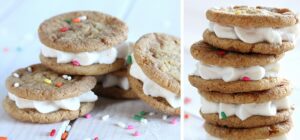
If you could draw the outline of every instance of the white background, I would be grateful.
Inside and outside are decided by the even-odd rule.
[[[5,78],[13,71],[21,67],[25,67],[34,63],[39,63],[38,57],[41,44],[40,43],[37,36],[37,30],[40,23],[44,20],[52,16],[65,12],[77,10],[95,10],[107,13],[117,17],[125,21],[129,27],[129,41],[136,41],[141,35],[151,32],[163,32],[177,36],[180,36],[180,5],[179,0],[25,0],[0,0],[0,93],[0,102],[3,100],[7,92],[5,88]],[[149,139],[153,140],[160,139],[179,139],[180,133],[180,124],[170,125],[168,122],[161,119],[161,113],[148,119],[148,125],[141,125],[132,119],[132,116],[139,111],[154,111],[141,101],[116,101],[106,100],[101,98],[92,114],[94,116],[91,120],[82,118],[77,120],[72,129],[69,138],[71,140],[76,139],[81,140],[97,136],[101,139],[109,140],[142,139]],[[11,140],[15,140],[28,139],[32,140],[37,139],[54,139],[47,136],[52,129],[63,129],[63,124],[59,123],[46,125],[24,123],[16,121],[8,116],[4,111],[1,104],[0,109],[0,136],[6,136]],[[124,130],[114,125],[117,121],[121,121],[125,123],[136,125],[137,129],[143,136],[135,138],[131,136],[132,131]],[[105,122],[101,121],[100,117],[108,113],[112,118]],[[171,131],[173,134],[169,135]]]
[[[188,112],[193,114],[199,117],[200,98],[195,88],[192,87],[189,83],[187,77],[190,73],[192,73],[195,67],[195,62],[190,55],[189,50],[191,44],[201,39],[203,31],[208,27],[208,22],[205,16],[205,12],[208,8],[215,7],[224,7],[234,5],[243,5],[258,6],[256,5],[264,6],[287,7],[299,13],[300,11],[299,4],[300,6],[300,0],[248,0],[250,1],[242,0],[184,0],[184,30],[183,34],[184,38],[184,45],[185,49],[184,56],[184,78],[182,83],[184,84],[184,92],[187,97],[192,98],[192,102],[184,107]],[[295,126],[292,131],[291,136],[292,139],[296,139],[300,135],[296,133],[300,131],[300,112],[298,108],[300,108],[300,101],[299,103],[300,96],[299,91],[300,93],[300,61],[299,63],[300,57],[300,45],[298,40],[296,49],[293,50],[287,53],[280,63],[281,65],[281,76],[291,80],[294,87],[294,91],[291,96],[291,102],[295,104],[296,109],[293,115],[294,119],[294,124]],[[185,121],[185,139],[189,140],[200,139],[204,139],[205,132],[201,126],[203,122],[202,118],[198,117],[194,117]]]

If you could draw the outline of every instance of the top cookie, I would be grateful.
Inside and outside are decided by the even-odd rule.
[[[62,51],[78,53],[78,52],[97,51],[107,49],[124,41],[127,39],[128,28],[126,24],[120,20],[112,16],[102,13],[94,11],[77,11],[75,12],[71,12],[55,16],[51,18],[44,21],[40,26],[38,31],[39,37],[42,43],[51,48]]]
[[[180,40],[173,36],[161,33],[151,33],[143,36],[137,41],[134,47],[134,57],[136,61],[143,71],[149,78],[157,83],[161,86],[179,95],[180,93],[180,65],[181,67],[180,58]]]
[[[96,84],[96,79],[91,76],[71,76],[67,81],[63,76],[56,73],[47,68],[40,64],[36,64],[28,67],[29,68],[23,68],[16,71],[6,79],[6,87],[9,92],[19,97],[31,100],[57,100],[69,98],[78,96],[82,94],[91,90]]]
[[[279,8],[263,7],[259,6],[255,7],[241,6],[233,6],[235,7],[217,8],[212,8],[207,11],[206,14],[207,19],[213,22],[219,23],[225,25],[229,25],[243,27],[281,27],[290,26],[296,24],[298,21],[298,17],[290,10],[286,8]]]

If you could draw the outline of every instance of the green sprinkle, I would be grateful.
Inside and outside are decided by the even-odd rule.
[[[140,116],[145,116],[146,114],[146,112],[144,111],[142,111],[140,112],[139,113]]]
[[[69,19],[64,20],[66,23],[71,24],[71,20]]]
[[[142,119],[143,119],[143,117],[139,115],[134,115],[133,119],[139,121]]]
[[[221,114],[222,120],[228,119],[227,118],[227,114],[226,116],[225,112],[221,112]]]
[[[132,64],[132,59],[131,55],[128,55],[127,58],[127,64]]]
[[[19,45],[16,49],[17,52],[21,52],[22,50],[22,49]]]

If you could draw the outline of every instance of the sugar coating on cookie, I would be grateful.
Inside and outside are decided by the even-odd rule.
[[[253,53],[247,54],[243,54],[235,52],[221,50],[213,47],[206,43],[202,41],[201,41],[194,43],[191,48],[191,53],[194,58],[195,59],[199,60],[203,63],[205,64],[218,66],[225,67],[235,67],[237,68],[244,67],[259,66],[257,65],[264,66],[273,63],[275,63],[281,59],[284,54],[274,55],[252,54]]]
[[[96,82],[96,78],[89,76],[79,76],[61,75],[54,72],[44,66],[40,64],[30,66],[31,72],[27,71],[27,68],[23,68],[16,71],[10,76],[6,79],[6,86],[8,90],[8,95],[5,101],[4,106],[5,110],[13,117],[17,119],[22,121],[44,123],[51,123],[61,121],[66,119],[70,119],[72,120],[90,111],[93,107],[95,102],[99,98],[90,90],[95,86]],[[15,83],[22,83],[18,85],[20,86],[15,86]],[[19,76],[15,77],[15,73],[18,73]],[[44,119],[49,117],[51,119]]]
[[[75,53],[84,52],[99,51],[111,48],[111,47],[119,44],[127,39],[128,28],[126,24],[120,20],[112,16],[102,13],[94,11],[75,11],[58,15],[44,21],[40,26],[38,31],[41,42],[47,46],[56,50],[59,50],[67,52],[71,52]],[[73,21],[83,16],[87,17],[85,19]]]
[[[173,92],[178,95],[180,94],[180,65],[181,67],[180,58],[180,40],[173,36],[161,33],[151,33],[143,36],[135,43],[134,48],[134,56],[133,56],[138,64],[142,69],[147,76],[154,81],[165,88]]]
[[[207,29],[203,34],[203,40],[207,43],[217,48],[225,50],[238,52],[245,53],[251,53],[270,54],[281,54],[288,51],[293,49],[295,47],[294,46],[293,42],[285,41],[282,42],[282,44],[271,44],[267,42],[261,42],[252,44],[243,42],[243,41],[236,39],[223,38],[219,38],[214,32],[210,31]]]
[[[259,6],[255,7],[245,6],[233,6],[235,7],[213,8],[212,8],[208,10],[207,9],[206,16],[210,21],[220,23],[224,25],[231,25],[243,27],[276,27],[274,28],[281,27],[290,26],[298,23],[298,18],[295,13],[294,13],[290,10],[286,8],[279,8],[263,7]]]

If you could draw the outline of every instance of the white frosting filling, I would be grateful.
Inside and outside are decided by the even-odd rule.
[[[41,51],[42,55],[46,57],[55,58],[57,58],[57,63],[69,63],[73,60],[75,60],[79,62],[81,66],[86,66],[91,65],[96,63],[103,64],[111,64],[115,62],[117,58],[121,58],[125,59],[127,55],[130,51],[132,44],[133,43],[124,43],[114,47],[108,49],[100,51],[85,52],[75,53],[65,52],[58,50],[53,49],[45,46],[42,46]]]
[[[74,111],[79,109],[80,107],[80,103],[83,102],[94,102],[99,98],[91,91],[88,92],[80,95],[81,96],[66,99],[51,101],[44,101],[30,100],[18,97],[13,94],[8,92],[8,95],[9,99],[15,101],[17,107],[21,109],[28,109],[26,108],[36,109],[38,112],[43,113],[48,113],[60,110],[61,109],[70,110]]]
[[[282,134],[284,135],[274,137],[267,139],[259,139],[262,140],[288,140],[288,135],[286,134]],[[222,140],[222,139],[215,137],[207,133],[206,136],[206,140]]]
[[[156,83],[146,76],[140,67],[135,61],[132,54],[132,56],[133,62],[130,68],[130,75],[137,79],[141,80],[143,83],[143,90],[144,94],[154,97],[161,97],[165,98],[170,105],[174,108],[176,108],[180,107],[181,101],[179,96],[176,96],[176,94],[162,87]]]
[[[250,117],[255,115],[268,116],[275,116],[277,112],[277,110],[284,109],[289,109],[290,105],[287,97],[277,100],[261,103],[238,104],[217,103],[209,101],[202,97],[201,100],[201,112],[205,114],[218,113],[221,120],[221,117],[222,119],[221,112],[225,112],[226,116],[230,116],[234,115],[241,119],[241,120],[245,120]]]
[[[287,41],[294,42],[295,40],[298,36],[300,31],[300,27],[299,24],[296,24],[291,26],[279,28],[264,27],[258,28],[244,28],[233,26],[228,26],[222,25],[212,22],[210,22],[209,26],[209,30],[215,33],[217,37],[221,38],[234,39],[238,39],[244,41],[242,42],[251,43],[256,43],[266,41],[270,43],[278,44],[282,44],[282,41]]]
[[[225,82],[236,81],[243,78],[244,77],[248,77],[252,80],[258,80],[262,79],[266,77],[276,77],[278,74],[280,67],[279,63],[270,64],[265,66],[254,66],[242,68],[226,67],[222,67],[204,64],[199,61],[196,66],[196,70],[193,74],[199,76],[202,78],[206,80],[217,79],[223,79]]]
[[[111,74],[107,74],[109,75],[106,75],[100,78],[100,80],[102,84],[103,87],[106,88],[116,86],[124,90],[128,90],[130,87],[127,76],[122,77],[113,75]]]

